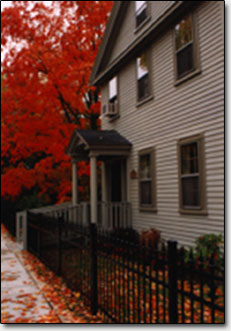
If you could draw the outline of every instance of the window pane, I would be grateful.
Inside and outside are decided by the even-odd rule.
[[[143,10],[139,13],[137,14],[136,19],[136,27],[138,27],[147,17],[147,12],[145,7],[144,10]]]
[[[137,1],[135,2],[136,4],[136,11],[139,11],[145,4],[146,6],[146,1]]]
[[[148,154],[140,156],[140,178],[143,179],[151,178],[151,165],[150,154]]]
[[[112,99],[116,97],[117,95],[117,77],[114,77],[109,83],[109,99]]]
[[[141,201],[141,205],[151,205],[152,203],[152,182],[150,181],[146,181],[148,182],[141,182],[140,185],[140,193]]]
[[[138,100],[141,100],[149,96],[150,92],[149,94],[149,78],[148,73],[147,75],[143,77],[139,80],[138,81]]]
[[[181,151],[182,169],[182,174],[194,174],[199,172],[198,165],[198,146],[197,142],[195,142],[190,144],[182,146],[181,147]]]
[[[200,206],[199,189],[199,177],[194,177],[190,178],[182,178],[182,201],[183,207],[198,207]]]
[[[193,44],[189,44],[188,46],[181,50],[177,53],[177,66],[178,78],[182,77],[185,74],[193,70],[194,69],[193,52]]]
[[[141,55],[143,56],[137,58],[137,76],[138,80],[148,74],[148,65],[147,58],[146,54]]]
[[[145,55],[144,53],[141,57],[137,58],[137,68],[138,86],[138,100],[141,100],[148,96],[149,96],[149,84],[148,65],[146,53]]]
[[[136,26],[138,27],[147,17],[147,5],[146,1],[136,1]]]
[[[191,41],[192,41],[192,23],[191,16],[189,16],[184,19],[175,27],[176,45],[176,49],[178,50]]]

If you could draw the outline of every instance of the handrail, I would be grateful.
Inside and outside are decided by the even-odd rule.
[[[123,201],[125,202],[100,202],[99,205],[101,213],[101,219],[100,226],[106,229],[124,228],[131,227],[131,204],[128,202]]]
[[[43,207],[30,209],[29,212],[38,213],[40,213],[48,211],[59,210],[66,209],[68,207],[72,206],[72,202],[70,201],[60,204],[51,205]]]
[[[132,226],[131,207],[131,203],[125,201],[119,202],[107,202],[103,201],[98,203],[98,227],[108,230],[111,230],[121,228],[127,228]],[[64,221],[67,221],[74,224],[78,224],[86,226],[90,223],[91,219],[90,210],[90,202],[82,202],[78,204],[74,205],[70,202],[66,202],[66,203],[38,208],[30,209],[28,211],[36,214],[41,213],[56,219],[63,217]],[[16,213],[16,226],[17,242],[24,241],[24,249],[26,249],[26,245],[27,211],[23,211]]]

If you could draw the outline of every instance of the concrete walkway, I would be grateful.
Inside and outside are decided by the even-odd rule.
[[[2,323],[42,323],[46,316],[51,316],[56,317],[57,322],[60,323],[59,317],[54,315],[52,308],[40,291],[36,283],[28,273],[18,258],[16,253],[22,250],[20,246],[10,239],[9,235],[3,231],[1,231],[1,307],[1,313]]]

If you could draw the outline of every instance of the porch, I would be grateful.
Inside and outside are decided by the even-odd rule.
[[[114,130],[106,131],[75,130],[72,136],[66,153],[72,158],[72,207],[70,208],[75,215],[69,216],[76,219],[81,224],[87,224],[90,222],[96,224],[100,227],[109,230],[117,228],[124,228],[131,227],[132,223],[131,216],[131,205],[128,200],[128,191],[127,187],[128,169],[127,161],[132,146],[130,142]],[[89,161],[90,165],[90,202],[79,202],[78,185],[78,161]],[[99,198],[98,182],[101,181],[101,198]],[[99,166],[101,169],[101,177],[99,180]]]
[[[97,202],[97,213],[98,219],[97,228],[110,231],[112,230],[122,228],[132,228],[132,217],[131,204],[128,202]],[[83,202],[74,205],[70,202],[62,204],[49,206],[41,208],[33,209],[29,210],[30,213],[37,214],[41,214],[50,218],[58,220],[63,218],[63,221],[69,224],[77,225],[82,226],[88,226],[91,222],[91,207],[90,202]],[[23,211],[16,214],[16,238],[18,243],[23,242],[23,248],[26,249],[27,247],[27,211]]]
[[[131,208],[130,203],[126,202],[117,203],[107,202],[97,202],[97,208],[98,222],[97,224],[99,228],[110,230],[121,228],[131,227]],[[88,226],[91,221],[91,207],[90,202],[83,202],[75,205],[69,204],[62,208],[44,211],[43,210],[43,214],[55,219],[61,218],[65,221],[69,223],[77,224],[81,226]]]
[[[54,219],[63,219],[69,223],[78,224],[82,226],[87,225],[90,223],[97,224],[97,227],[107,230],[132,227],[132,211],[131,204],[128,197],[128,158],[132,147],[131,143],[117,132],[113,130],[105,131],[75,130],[71,138],[67,150],[67,154],[72,158],[72,201],[57,205],[48,206],[41,208],[33,209],[28,211],[37,214],[42,214],[50,217]],[[78,187],[78,161],[90,161],[90,201],[82,202],[79,201]],[[27,245],[27,211],[17,212],[16,219],[16,236],[18,242],[23,241],[25,250]],[[98,170],[101,166],[101,198],[98,197]]]

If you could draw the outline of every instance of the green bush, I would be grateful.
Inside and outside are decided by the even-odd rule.
[[[222,248],[224,242],[223,239],[222,235],[210,234],[205,234],[207,235],[203,235],[196,239],[195,244],[195,248],[190,250],[186,252],[185,257],[185,262],[188,263],[193,257],[193,259],[197,264],[198,266],[202,261],[203,268],[207,268],[211,262],[215,267],[216,267],[221,270],[222,270],[224,263],[223,253]]]
[[[212,258],[214,261],[215,266],[220,267],[223,265],[223,257],[222,250],[221,248],[224,242],[223,239],[222,235],[210,234],[206,234],[208,235],[203,235],[198,238],[195,243],[196,243],[195,252],[195,257],[198,258],[202,257],[202,260],[210,262]]]

